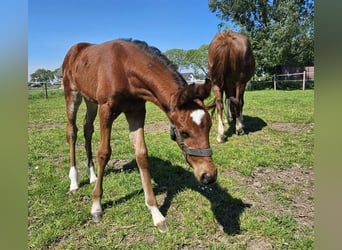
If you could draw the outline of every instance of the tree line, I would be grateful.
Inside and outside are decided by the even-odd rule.
[[[41,68],[35,71],[34,73],[30,74],[30,78],[31,78],[30,82],[27,84],[31,85],[34,84],[40,86],[44,85],[49,85],[51,84],[60,82],[62,77],[62,71],[60,66],[58,69],[52,70]]]
[[[256,71],[255,75],[259,78],[267,78],[276,73],[280,65],[314,66],[314,0],[256,0],[252,1],[246,0],[242,1],[232,0],[209,0],[209,10],[215,14],[223,21],[217,25],[219,30],[226,29],[233,29],[248,36],[251,42],[256,61]],[[207,74],[207,56],[208,44],[200,46],[198,49],[185,50],[179,49],[172,49],[165,52],[169,59],[179,66],[182,69],[192,69],[196,77]]]
[[[233,0],[209,0],[209,9],[222,20],[218,25],[218,30],[227,29],[233,29],[246,35],[250,38],[256,61],[256,74],[259,78],[271,76],[276,73],[277,66],[284,65],[314,66],[314,0],[256,0],[252,1],[246,0],[241,1]],[[207,74],[207,53],[209,44],[204,44],[198,48],[187,50],[175,48],[165,51],[165,55],[174,63],[177,65],[180,71],[184,71],[188,70],[193,72],[196,78],[204,78]],[[61,76],[61,69],[59,68],[53,71],[42,69],[38,70],[31,75],[31,81],[36,82],[51,82],[60,80]]]

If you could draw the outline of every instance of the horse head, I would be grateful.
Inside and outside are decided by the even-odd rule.
[[[186,160],[193,168],[196,179],[202,184],[206,185],[215,181],[217,177],[217,170],[212,160],[212,152],[210,148],[209,137],[209,132],[212,125],[211,118],[208,113],[203,102],[204,99],[210,95],[211,85],[207,78],[204,84],[192,84],[178,90],[171,98],[171,113],[170,118],[172,123],[171,126],[171,131],[174,135],[174,138],[183,152],[183,154]]]

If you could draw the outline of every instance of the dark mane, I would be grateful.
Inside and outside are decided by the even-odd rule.
[[[121,39],[123,40],[134,43],[134,44],[147,53],[163,65],[169,70],[172,72],[174,78],[181,87],[185,87],[187,84],[185,80],[182,75],[178,72],[178,66],[172,62],[157,48],[153,46],[149,46],[145,41],[129,39]]]

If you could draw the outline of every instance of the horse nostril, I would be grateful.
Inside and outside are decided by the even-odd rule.
[[[201,183],[205,185],[207,185],[214,182],[216,179],[216,177],[215,176],[211,176],[206,173],[203,173],[201,176]]]

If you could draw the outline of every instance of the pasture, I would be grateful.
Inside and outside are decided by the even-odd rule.
[[[62,90],[49,91],[49,99],[44,99],[41,90],[30,90],[28,105],[29,120],[28,129],[28,249],[314,249],[314,203],[313,199],[314,131],[314,90],[279,91],[267,90],[245,92],[244,120],[246,134],[242,136],[235,135],[233,126],[227,131],[228,141],[223,144],[216,143],[217,121],[213,121],[210,138],[214,161],[219,171],[217,182],[207,187],[201,186],[196,182],[192,170],[184,160],[180,148],[170,139],[168,122],[164,113],[151,103],[147,103],[145,134],[154,189],[162,213],[166,216],[168,231],[162,235],[153,225],[150,213],[146,207],[139,174],[128,137],[127,123],[123,115],[114,121],[111,142],[113,153],[105,171],[102,206],[105,211],[101,223],[94,224],[90,215],[91,195],[94,185],[88,183],[82,124],[85,108],[84,102],[78,115],[77,163],[79,170],[80,189],[74,195],[68,195],[69,185],[69,148],[65,139],[66,115]],[[93,140],[94,156],[99,142],[98,120],[96,120]]]

